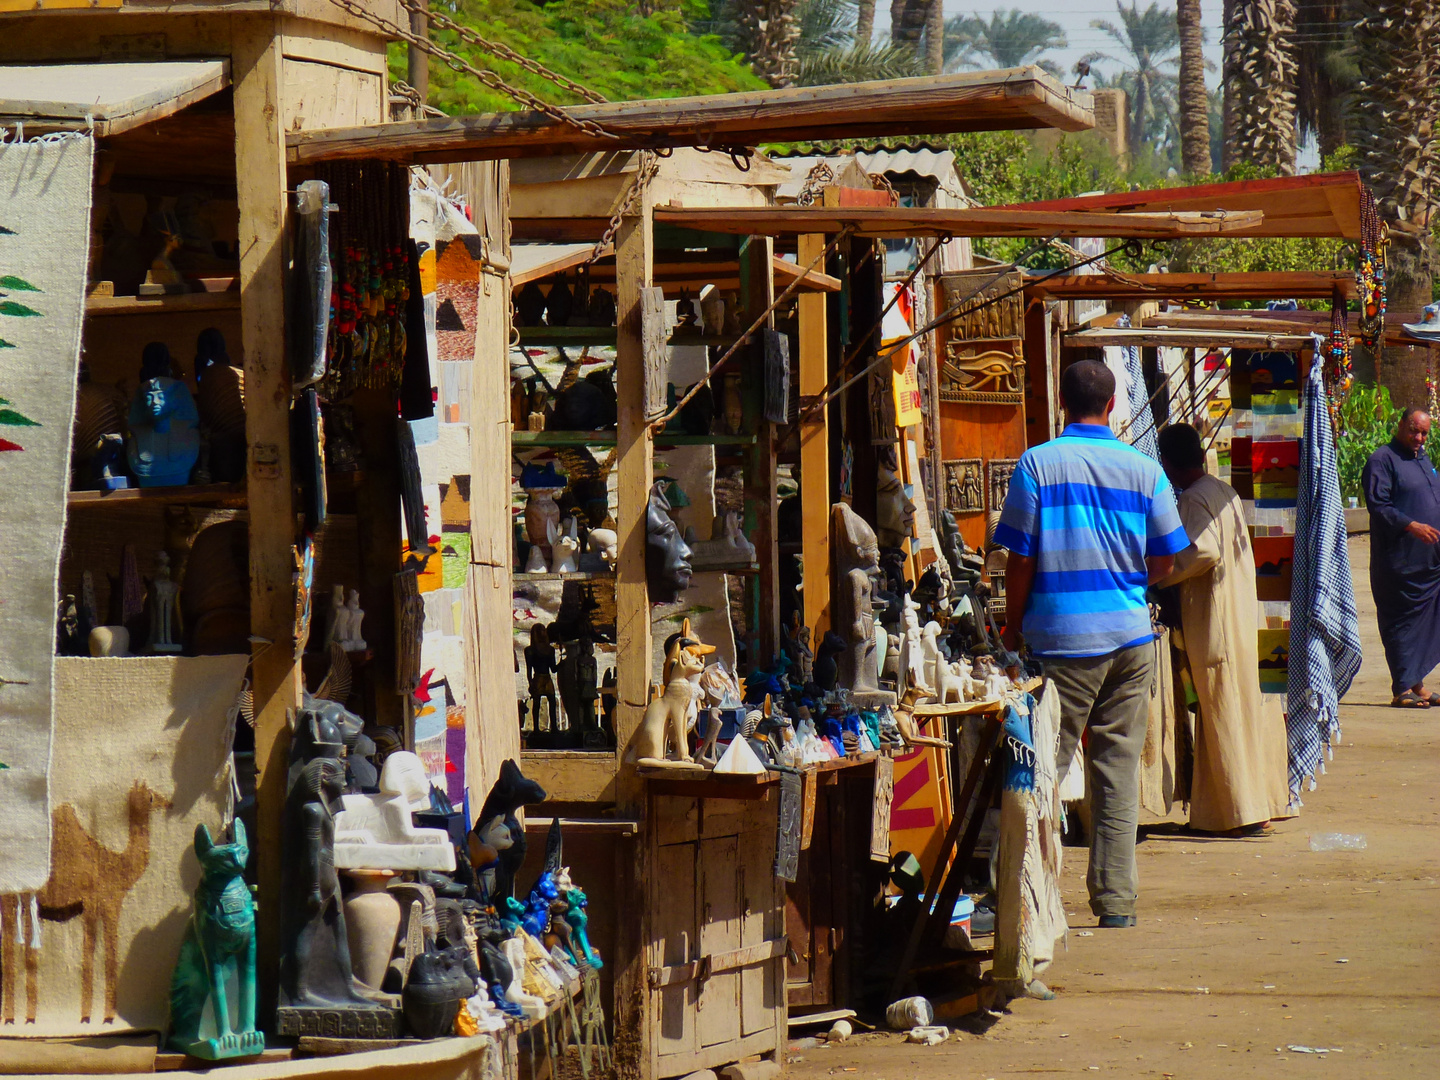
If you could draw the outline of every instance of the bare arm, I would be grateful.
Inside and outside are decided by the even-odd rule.
[[[1153,584],[1165,578],[1172,572],[1175,562],[1175,555],[1147,557],[1146,562],[1148,573],[1148,583]]]
[[[1011,552],[1008,557],[1005,576],[1006,594],[1006,626],[1002,636],[1002,643],[1011,651],[1018,651],[1023,616],[1033,585],[1038,560],[1033,556],[1022,556]]]

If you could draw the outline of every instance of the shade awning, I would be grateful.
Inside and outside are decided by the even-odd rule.
[[[565,107],[566,116],[600,125],[608,135],[590,132],[537,111],[515,111],[288,133],[287,154],[290,164],[347,159],[385,159],[417,164],[690,146],[723,148],[770,143],[1039,128],[1080,131],[1095,125],[1089,94],[1067,87],[1037,67],[755,92],[640,100]]]
[[[1362,185],[1358,172],[1345,172],[1262,179],[1012,204],[1005,209],[1107,213],[1149,213],[1168,211],[1256,210],[1263,214],[1263,221],[1237,235],[1255,237],[1360,238],[1360,205]]]
[[[1071,274],[1048,277],[1026,285],[1026,295],[1064,300],[1095,300],[1254,301],[1276,299],[1328,299],[1338,290],[1344,299],[1353,300],[1358,296],[1354,273],[1347,271],[1297,271],[1240,273]]]
[[[653,284],[698,291],[708,284],[723,288],[739,288],[738,264],[732,259],[718,258],[702,252],[661,254],[657,252],[651,278]],[[589,263],[595,245],[586,244],[517,244],[512,247],[511,282],[512,290]],[[798,278],[800,291],[837,292],[842,288],[840,280],[817,270],[806,271],[796,263],[778,256],[772,256],[772,270],[777,288],[784,288]],[[607,245],[600,259],[591,265],[588,278],[592,285],[612,285],[616,279],[612,246]]]
[[[65,130],[91,130],[99,137],[117,134],[168,116],[231,85],[228,59],[206,59],[177,61],[15,65],[0,66],[0,124],[22,124],[38,132]]]
[[[1153,238],[1231,235],[1258,225],[1261,216],[1254,212],[1124,214],[1044,211],[997,208],[822,207],[757,207],[689,208],[672,204],[654,208],[655,223],[719,233],[772,236],[837,233],[851,225],[858,236],[874,238],[904,238],[922,236],[1019,237],[1083,236]]]

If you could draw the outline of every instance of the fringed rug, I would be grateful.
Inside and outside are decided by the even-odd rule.
[[[200,871],[192,846],[197,825],[204,823],[217,840],[223,830],[231,791],[227,711],[241,688],[248,655],[194,657],[60,658],[55,662],[55,728],[52,797],[55,838],[50,875],[34,892],[0,892],[0,1064],[6,1060],[5,1038],[110,1034],[167,1028],[171,973],[184,936]]]
[[[53,658],[56,633],[58,563],[64,534],[71,438],[86,277],[93,146],[89,137],[47,137],[31,141],[0,143],[0,735],[0,894],[37,890],[50,876],[50,810],[48,793],[53,719]]]

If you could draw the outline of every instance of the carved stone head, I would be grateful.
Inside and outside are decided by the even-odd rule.
[[[879,548],[875,531],[847,503],[835,503],[832,509],[833,533],[842,573],[858,568],[872,573],[879,568]]]
[[[878,535],[881,546],[897,548],[912,536],[914,527],[915,504],[906,493],[897,472],[887,464],[881,463],[877,471],[877,503]]]
[[[678,527],[669,515],[670,505],[665,495],[665,481],[659,481],[652,487],[646,517],[646,573],[651,602],[672,603],[690,586],[692,574],[691,558],[692,552],[682,537]]]

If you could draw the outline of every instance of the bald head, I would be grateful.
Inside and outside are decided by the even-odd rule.
[[[1407,407],[1402,412],[1396,431],[1396,439],[1414,453],[1419,454],[1423,452],[1427,442],[1431,424],[1431,418],[1428,412],[1418,407]]]

